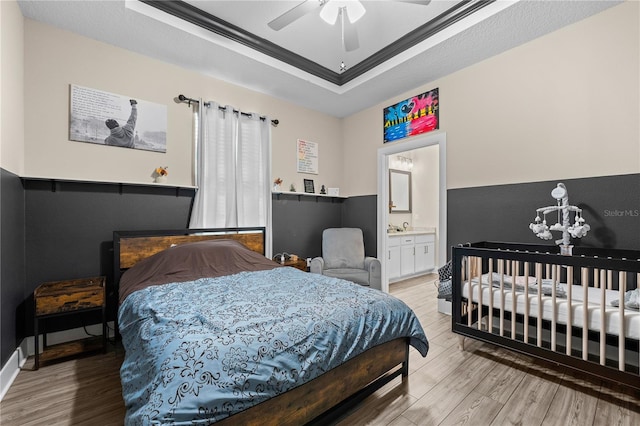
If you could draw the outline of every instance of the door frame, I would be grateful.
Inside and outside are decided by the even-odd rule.
[[[389,283],[386,264],[387,242],[387,229],[389,221],[389,181],[388,177],[389,163],[389,156],[404,152],[435,145],[439,145],[439,195],[438,199],[439,209],[439,220],[437,233],[438,243],[436,267],[446,264],[447,254],[447,204],[446,181],[446,131],[422,136],[417,136],[408,141],[392,143],[379,148],[377,153],[378,171],[378,187],[377,198],[378,202],[377,213],[377,249],[378,257],[381,261],[382,291],[389,292]]]

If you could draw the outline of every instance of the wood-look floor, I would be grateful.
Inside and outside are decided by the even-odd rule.
[[[486,344],[467,340],[464,353],[458,349],[458,338],[450,330],[450,317],[437,312],[436,293],[432,282],[436,277],[432,275],[392,284],[391,293],[405,301],[418,315],[430,341],[430,351],[425,359],[411,349],[409,378],[403,382],[398,378],[372,395],[341,421],[340,425],[489,425],[640,425],[640,392],[625,388]],[[54,425],[122,425],[124,414],[119,377],[119,368],[123,358],[122,349],[46,366],[37,371],[29,371],[32,361],[27,363],[0,404],[0,422],[1,426]]]

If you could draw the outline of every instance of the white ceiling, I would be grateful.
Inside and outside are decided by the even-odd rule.
[[[266,40],[276,45],[276,54],[285,51],[283,61],[267,54],[183,20],[138,0],[80,1],[42,0],[17,0],[24,16],[104,42],[193,70],[333,116],[344,117],[409,91],[441,77],[599,12],[621,2],[617,0],[531,0],[490,2],[457,22],[434,26],[433,19],[457,5],[461,0],[433,0],[427,6],[395,1],[362,1],[367,13],[356,23],[360,48],[346,53],[342,47],[339,23],[332,27],[319,18],[320,7],[279,31],[272,30],[266,23],[303,1],[188,1],[186,6],[193,6],[228,23],[238,27],[253,40]],[[408,47],[399,38],[420,25],[439,29],[435,34]],[[402,47],[399,52],[376,66],[366,66],[385,46]],[[330,79],[311,73],[291,59],[291,55],[305,58]],[[186,97],[201,97],[199,93],[185,93]],[[463,4],[473,9],[478,0]],[[346,63],[346,71],[339,70],[341,62]]]
[[[285,1],[185,1],[202,10],[298,54],[334,71],[339,73],[341,60],[350,66],[362,61],[384,47],[394,42],[415,28],[431,20],[460,2],[460,0],[447,0],[433,1],[427,6],[399,1],[361,1],[366,11],[364,15],[356,24],[360,48],[350,52],[344,52],[341,40],[341,26],[339,22],[334,25],[329,25],[319,17],[321,6],[319,0],[308,0],[315,6],[314,10],[279,31],[275,31],[268,26],[268,22],[305,1],[303,0]]]

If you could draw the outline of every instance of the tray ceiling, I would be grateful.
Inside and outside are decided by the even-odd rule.
[[[321,2],[315,9],[278,31],[268,27],[269,22],[304,1],[151,1],[123,0],[66,1],[18,0],[23,16],[195,71],[337,117],[344,117],[418,87],[451,73],[601,11],[621,2],[612,0],[598,1],[563,0],[555,1],[487,1],[433,0],[427,5],[398,1],[362,1],[365,15],[353,24],[357,31],[359,48],[348,52],[343,49],[339,22],[331,26],[320,18]],[[197,97],[202,94],[184,94]]]

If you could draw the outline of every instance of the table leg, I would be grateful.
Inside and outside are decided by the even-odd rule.
[[[34,344],[35,354],[34,361],[34,369],[37,370],[39,369],[39,344],[38,321],[37,317],[34,316]]]

